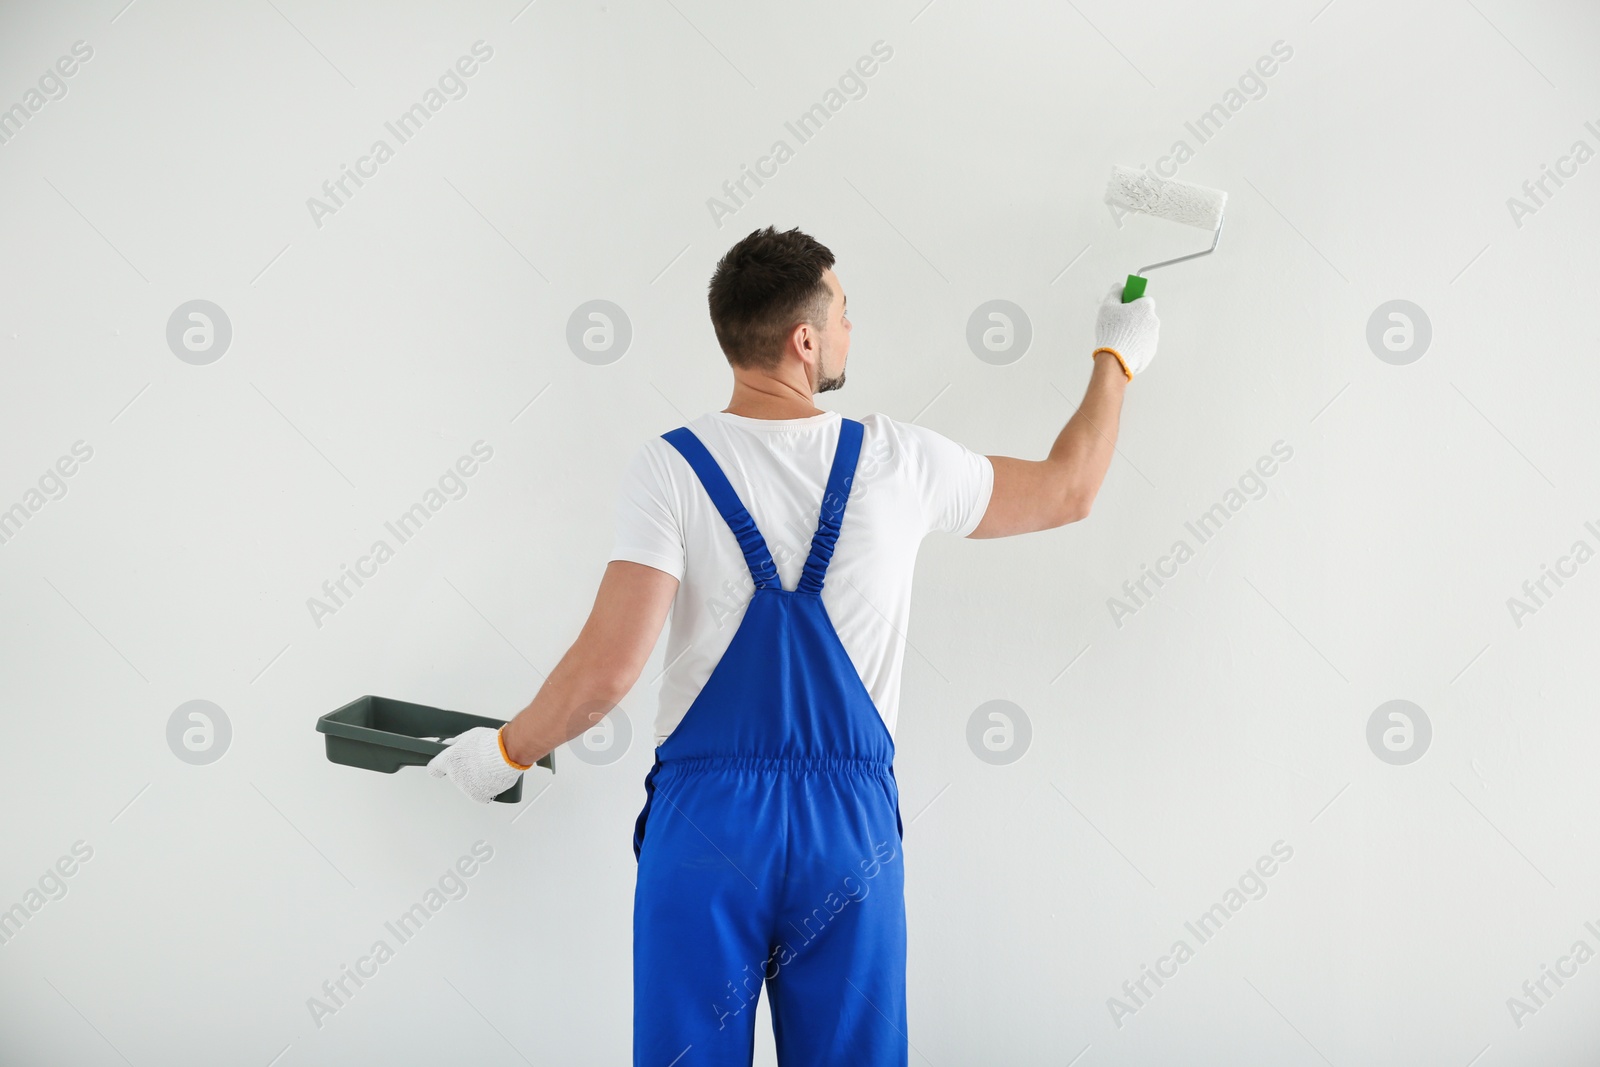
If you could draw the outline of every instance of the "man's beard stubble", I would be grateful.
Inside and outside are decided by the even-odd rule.
[[[831,376],[819,373],[814,392],[818,394],[839,389],[845,384],[845,373],[842,369],[837,376]],[[824,357],[828,356],[828,350],[824,349],[820,355]],[[819,358],[819,366],[827,362],[825,358]]]

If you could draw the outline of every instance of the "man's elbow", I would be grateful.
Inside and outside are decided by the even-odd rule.
[[[629,694],[642,674],[643,664],[636,664],[618,655],[615,649],[595,647],[593,642],[576,644],[571,651],[572,661],[567,665],[566,682],[586,700],[617,704]]]
[[[619,703],[631,692],[642,673],[642,669],[627,663],[627,665],[607,665],[596,668],[589,678],[587,689],[600,699],[612,704]]]
[[[1068,508],[1062,513],[1062,517],[1057,526],[1063,526],[1082,521],[1088,518],[1091,510],[1089,503],[1083,503]]]
[[[1057,525],[1066,525],[1086,519],[1090,515],[1095,495],[1091,493],[1068,494],[1064,500],[1059,511],[1060,520]]]

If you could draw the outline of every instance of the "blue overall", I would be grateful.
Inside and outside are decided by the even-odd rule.
[[[863,434],[862,423],[844,418],[808,560],[795,590],[783,590],[763,537],[714,459],[686,426],[663,435],[689,463],[737,539],[756,587],[730,644],[676,730],[658,747],[633,837],[638,867],[634,913],[634,1067],[750,1067],[758,996],[767,988],[779,1062],[785,1067],[906,1065],[905,927],[898,790],[892,771],[893,740],[823,606],[821,592],[853,480]]]

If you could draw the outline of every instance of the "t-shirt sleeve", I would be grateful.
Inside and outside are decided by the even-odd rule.
[[[926,532],[942,531],[965,537],[979,525],[987,508],[993,487],[993,466],[988,458],[930,429],[914,424],[902,423],[901,427],[916,461],[918,488],[923,504]]]
[[[671,504],[669,476],[663,467],[663,458],[650,442],[640,447],[624,472],[616,506],[613,549],[609,559],[634,561],[666,572],[682,581],[685,571],[685,547],[677,518]]]

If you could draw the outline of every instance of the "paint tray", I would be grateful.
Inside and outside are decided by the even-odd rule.
[[[448,746],[443,742],[473,727],[503,727],[502,720],[387,698],[366,695],[318,718],[316,729],[325,735],[327,757],[331,762],[384,773],[394,773],[404,766],[424,765]],[[521,800],[522,780],[520,776],[514,785],[493,799],[498,802],[515,803]],[[554,772],[553,752],[536,763]]]

